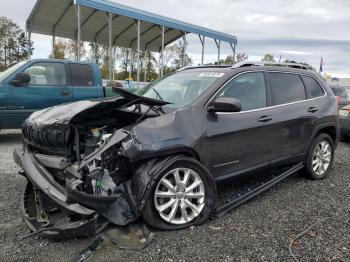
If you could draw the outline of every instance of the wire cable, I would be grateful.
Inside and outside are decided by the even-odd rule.
[[[292,240],[291,241],[289,245],[289,252],[292,257],[296,262],[300,262],[296,255],[294,254],[292,249],[293,243],[308,232],[313,228],[318,225],[328,220],[333,221],[334,221],[350,226],[350,223],[337,219],[329,217],[327,217],[325,218],[320,220],[310,226],[304,230],[299,234]]]

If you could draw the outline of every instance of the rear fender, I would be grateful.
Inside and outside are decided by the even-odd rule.
[[[330,128],[334,128],[336,133],[335,136],[334,143],[335,147],[337,146],[339,139],[340,135],[339,128],[333,123],[326,123],[318,126],[314,131],[311,139],[308,146],[308,152],[313,142],[319,133],[322,132],[323,129]]]

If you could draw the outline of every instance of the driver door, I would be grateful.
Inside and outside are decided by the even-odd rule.
[[[223,87],[216,97],[233,97],[241,101],[242,107],[241,112],[208,114],[207,121],[207,135],[205,139],[206,149],[206,157],[211,173],[215,176],[217,180],[224,179],[242,173],[254,170],[261,167],[268,167],[270,163],[270,158],[274,144],[274,140],[273,119],[267,107],[269,101],[264,72],[247,72],[234,77]]]
[[[12,86],[12,94],[10,103],[17,108],[16,112],[17,118],[23,122],[30,114],[37,110],[72,101],[72,97],[71,88],[67,84],[66,69],[65,64],[57,62],[39,62],[31,65],[23,71],[30,75],[31,79],[29,85],[17,87]]]

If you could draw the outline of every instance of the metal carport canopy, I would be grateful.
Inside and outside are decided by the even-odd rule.
[[[55,37],[62,37],[76,40],[77,42],[86,41],[104,44],[109,47],[109,53],[112,54],[112,47],[116,46],[156,52],[161,52],[161,76],[163,73],[163,55],[164,47],[172,43],[182,37],[186,38],[186,34],[191,33],[199,35],[202,46],[202,65],[204,61],[205,38],[208,37],[214,39],[218,48],[218,60],[220,60],[220,47],[221,41],[230,43],[234,54],[237,41],[235,36],[216,31],[159,15],[105,0],[37,0],[37,1],[26,23],[26,27],[30,38],[31,33],[35,33],[49,35],[53,36],[53,49],[54,47]],[[109,55],[110,63],[110,80],[112,72],[112,59]],[[137,58],[138,79],[139,81],[139,60]],[[80,60],[80,45],[78,45],[78,60]],[[141,53],[137,52],[138,58]]]
[[[36,33],[56,36],[73,39],[77,39],[77,16],[75,6],[81,6],[81,41],[97,42],[107,45],[109,44],[108,33],[108,25],[105,12],[113,14],[112,31],[113,44],[117,46],[126,47],[130,48],[136,46],[137,36],[137,28],[135,25],[135,20],[141,20],[141,38],[140,49],[145,50],[160,52],[162,46],[161,39],[161,32],[159,26],[165,26],[164,43],[165,46],[182,37],[184,33],[193,33],[199,35],[234,44],[238,44],[235,36],[219,32],[155,14],[108,1],[102,0],[38,0],[27,21],[27,30]]]

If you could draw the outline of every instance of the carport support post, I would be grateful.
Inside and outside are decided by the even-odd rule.
[[[236,49],[236,44],[234,44],[230,43],[231,49],[232,47],[233,55],[233,63],[235,63]]]
[[[30,22],[27,30],[28,36],[28,40],[29,42],[27,47],[28,51],[27,49],[28,53],[28,58],[31,59],[31,32],[32,34],[31,30],[32,32],[31,28],[31,25]],[[5,62],[6,64],[6,61]]]
[[[218,65],[220,65],[220,55],[221,41],[220,40],[216,40],[215,38],[215,42],[217,46],[218,50]]]
[[[94,42],[94,55],[95,63],[97,64],[98,63],[97,58],[98,54],[96,53],[98,52],[97,45],[97,41],[95,37]]]
[[[162,78],[164,71],[163,71],[164,69],[164,53],[165,37],[165,28],[163,25],[161,28],[161,37],[162,41],[161,48],[161,59],[160,68],[161,66],[160,71],[160,75]]]
[[[77,13],[77,28],[78,26],[77,35],[77,61],[80,61],[81,57],[81,14],[80,5],[77,5],[76,11]]]
[[[55,59],[55,32],[53,32],[52,39],[52,59]]]
[[[234,44],[233,56],[233,60],[235,63],[236,51],[236,44]]]
[[[186,44],[187,46],[186,37],[187,33],[185,31],[183,38],[184,43],[182,44],[184,45],[183,48],[183,52],[182,56],[183,54],[182,61],[182,67],[185,67],[186,65]]]
[[[147,61],[148,57],[147,54],[147,50],[145,50],[144,53],[144,82],[147,82],[147,67],[148,65]]]
[[[112,48],[113,50],[112,39],[112,13],[108,13],[108,20],[109,34],[108,38],[109,36],[109,80],[112,81],[113,65],[113,61],[112,57],[113,53]]]
[[[140,79],[140,20],[137,20],[137,88],[139,88],[140,84],[139,85]]]
[[[201,61],[201,65],[204,65],[204,57],[205,43],[205,36],[202,36],[202,38],[199,34],[199,36],[202,46],[202,52]]]

